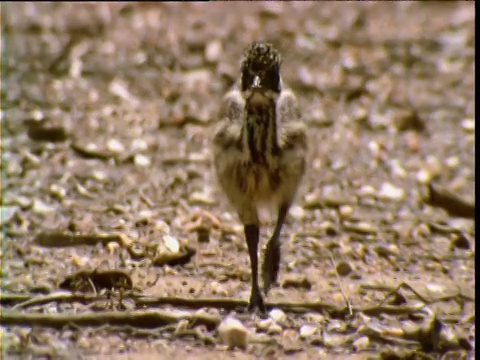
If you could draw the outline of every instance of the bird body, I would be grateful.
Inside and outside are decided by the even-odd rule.
[[[225,110],[221,112],[222,124],[214,138],[215,167],[218,179],[225,193],[236,210],[240,209],[247,204],[258,206],[267,205],[278,206],[283,203],[288,203],[292,201],[305,170],[305,157],[307,149],[306,129],[298,111],[294,94],[287,89],[281,94],[276,104],[266,104],[270,107],[274,106],[274,112],[269,108],[263,112],[272,112],[272,114],[258,113],[253,115],[245,109],[246,103],[236,86],[224,98]],[[258,223],[258,218],[240,215],[240,221]],[[229,116],[229,112],[235,106],[240,110]],[[264,120],[266,118],[274,119],[271,124]],[[278,127],[276,117],[280,119]]]
[[[299,112],[295,96],[290,90],[284,89],[279,71],[280,59],[278,52],[268,43],[257,42],[248,47],[242,66],[241,80],[225,95],[220,113],[221,125],[214,138],[214,162],[217,178],[228,199],[238,213],[245,229],[245,234],[249,250],[252,269],[252,293],[249,306],[258,307],[264,312],[263,299],[258,289],[257,274],[257,252],[259,237],[259,222],[258,209],[263,205],[272,205],[278,210],[278,218],[274,233],[267,245],[262,271],[265,293],[276,280],[280,259],[280,232],[305,170],[305,161],[307,148],[306,129]]]

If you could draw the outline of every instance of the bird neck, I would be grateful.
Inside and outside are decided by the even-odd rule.
[[[245,104],[244,119],[242,130],[242,135],[243,147],[248,160],[254,163],[262,164],[267,162],[269,158],[277,154],[279,149],[277,135],[277,119],[276,102],[272,98],[267,102],[255,103],[247,100]]]

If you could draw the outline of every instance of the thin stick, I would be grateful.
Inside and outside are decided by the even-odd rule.
[[[343,296],[347,306],[349,313],[350,316],[353,316],[353,312],[352,308],[351,303],[344,290],[341,279],[340,275],[338,273],[337,269],[337,265],[333,256],[330,252],[329,255],[332,262],[335,272],[342,295]]]
[[[106,324],[117,325],[128,325],[140,328],[153,328],[175,323],[183,319],[203,325],[210,329],[215,329],[221,320],[220,316],[202,313],[191,313],[184,311],[171,311],[155,309],[156,310],[140,310],[120,312],[115,312],[103,311],[99,312],[77,313],[48,314],[36,313],[28,313],[13,311],[2,311],[2,326],[14,325],[27,326],[43,326],[47,327],[60,328],[69,324],[74,324],[78,326],[101,326]]]

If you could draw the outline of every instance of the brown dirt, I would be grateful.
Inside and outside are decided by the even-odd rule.
[[[234,82],[244,48],[253,40],[268,39],[282,51],[284,80],[296,91],[310,132],[310,167],[282,237],[283,241],[280,283],[293,276],[305,275],[311,288],[278,286],[271,291],[266,301],[302,303],[318,301],[344,307],[346,297],[356,309],[379,305],[392,288],[404,282],[432,302],[428,306],[459,346],[432,343],[433,350],[419,337],[377,335],[365,330],[380,326],[391,330],[412,322],[420,326],[429,320],[428,312],[369,315],[360,311],[349,319],[324,311],[321,318],[287,311],[287,321],[269,343],[252,342],[245,350],[229,350],[193,337],[181,337],[168,330],[154,336],[139,336],[120,328],[81,328],[70,325],[59,330],[2,325],[2,353],[8,357],[135,358],[207,359],[211,355],[224,358],[332,358],[367,359],[392,351],[402,358],[435,358],[450,350],[452,358],[473,357],[475,327],[474,292],[475,237],[474,220],[455,217],[443,209],[425,204],[425,185],[431,182],[470,202],[474,202],[475,162],[474,105],[475,11],[473,2],[257,3],[218,3],[76,3],[2,3],[2,294],[34,294],[55,292],[65,276],[83,270],[123,270],[130,276],[137,291],[150,296],[247,299],[249,291],[249,262],[241,227],[217,188],[211,166],[209,146],[221,97]],[[133,242],[143,248],[161,246],[167,234],[197,251],[185,265],[155,266],[147,255],[136,260],[126,248]],[[44,247],[35,242],[36,234],[53,230],[74,234],[123,234],[126,243]],[[81,303],[27,307],[24,312],[76,312],[93,311]],[[397,291],[397,305],[413,306],[421,299],[406,287]],[[298,331],[305,322],[317,327],[317,336],[299,340]],[[258,330],[258,316],[238,315],[252,331]],[[210,230],[208,242],[198,242],[198,224]],[[267,237],[274,223],[267,215],[261,235]],[[364,349],[354,342],[364,335],[369,339]],[[12,304],[2,301],[2,311],[10,310]]]

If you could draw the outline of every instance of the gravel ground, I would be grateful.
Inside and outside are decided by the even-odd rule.
[[[475,11],[473,2],[243,3],[31,3],[2,3],[2,250],[1,345],[4,358],[206,359],[212,356],[229,359],[271,358],[386,359],[443,359],[475,358],[475,233],[474,212],[475,152],[474,75]],[[283,76],[298,96],[308,131],[310,147],[308,171],[282,234],[282,260],[279,285],[265,298],[271,311],[267,318],[243,312],[250,289],[250,267],[242,227],[217,187],[211,164],[210,144],[222,96],[237,79],[242,52],[251,41],[265,39],[277,46],[283,55]],[[267,212],[262,220],[262,239],[271,234],[274,218]]]

